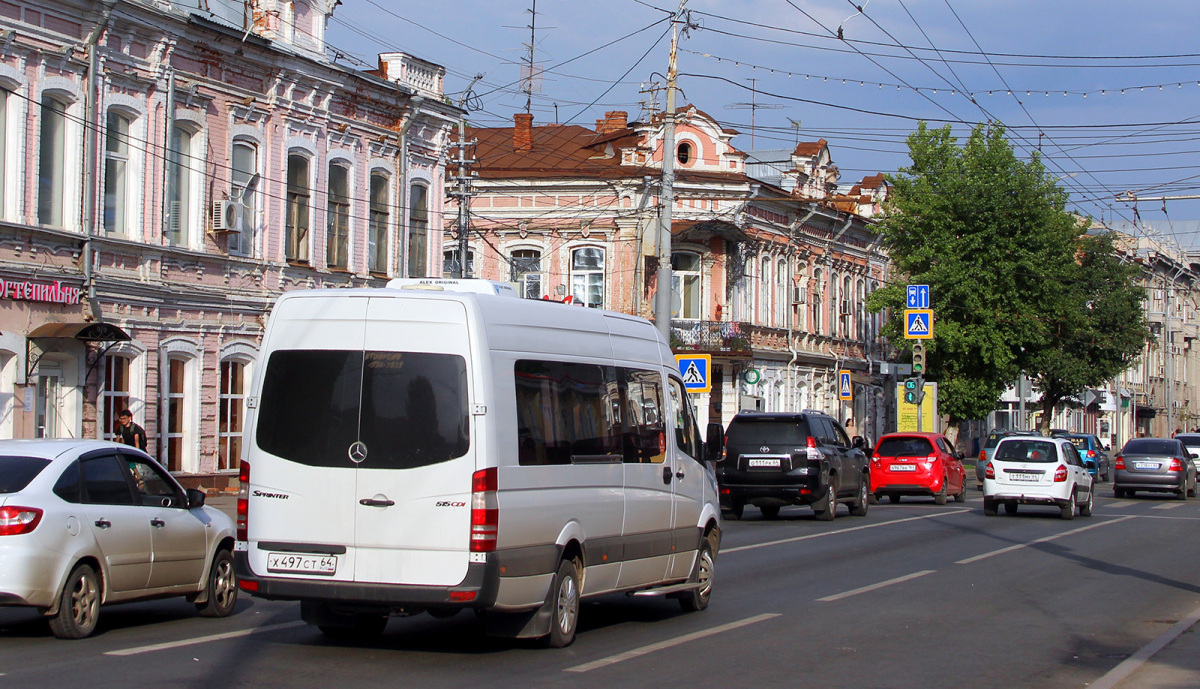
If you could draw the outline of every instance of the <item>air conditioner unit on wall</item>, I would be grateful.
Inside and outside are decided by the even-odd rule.
[[[851,314],[851,302],[848,300],[842,300],[840,303],[840,314]]]
[[[213,202],[212,223],[212,232],[239,233],[243,230],[244,223],[245,207],[241,203],[230,200],[217,200]]]
[[[792,304],[806,304],[806,298],[805,289],[801,286],[793,286],[792,293]]]

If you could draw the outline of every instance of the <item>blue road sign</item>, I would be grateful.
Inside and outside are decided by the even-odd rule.
[[[933,336],[933,312],[929,309],[907,309],[905,312],[905,339],[931,339]]]
[[[907,300],[906,309],[930,309],[930,289],[928,285],[907,285]]]
[[[711,368],[711,356],[707,354],[677,354],[675,357],[686,391],[696,393],[707,393],[711,391],[711,385],[709,373]]]
[[[844,400],[852,400],[853,396],[852,390],[851,371],[847,370],[839,370],[839,399]]]

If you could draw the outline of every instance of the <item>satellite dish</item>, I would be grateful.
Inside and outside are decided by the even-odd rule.
[[[682,308],[682,300],[681,296],[677,290],[672,290],[671,297],[671,318],[678,318]]]

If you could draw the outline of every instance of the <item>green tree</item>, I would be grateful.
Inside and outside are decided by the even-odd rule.
[[[1116,251],[1110,234],[1086,235],[1079,240],[1076,261],[1068,275],[1063,276],[1055,299],[1048,305],[1052,310],[1047,345],[1034,352],[1026,366],[1040,391],[1042,413],[1039,431],[1048,433],[1054,408],[1064,400],[1081,395],[1086,389],[1101,386],[1126,368],[1140,353],[1149,335],[1142,308],[1144,290],[1135,282],[1141,271],[1136,264],[1123,262]]]
[[[1036,155],[1029,161],[1017,159],[1000,126],[978,126],[961,147],[948,127],[930,130],[923,122],[907,139],[912,164],[889,179],[894,188],[878,228],[898,274],[891,281],[930,284],[935,318],[934,337],[927,346],[929,377],[939,382],[939,410],[953,422],[982,418],[992,411],[1001,393],[1052,338],[1045,307],[1061,299],[1058,276],[1075,273],[1075,242],[1079,235],[1076,219],[1064,210],[1068,195],[1057,186]],[[884,333],[901,343],[904,287],[894,284],[873,294],[869,304],[873,311],[892,310]]]

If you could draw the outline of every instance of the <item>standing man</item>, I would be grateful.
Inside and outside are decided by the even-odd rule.
[[[119,426],[117,430],[118,442],[132,446],[144,452],[146,451],[147,443],[146,433],[141,426],[133,422],[133,416],[130,410],[125,409],[118,413]]]

